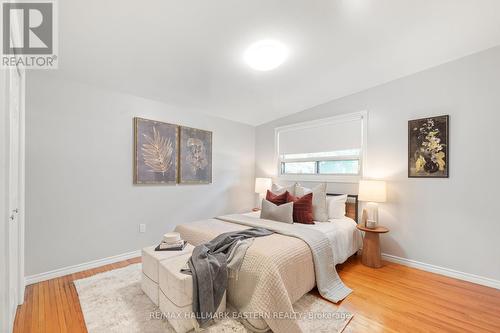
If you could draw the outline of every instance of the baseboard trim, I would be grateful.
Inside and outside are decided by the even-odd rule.
[[[139,250],[105,258],[99,259],[84,263],[65,267],[54,270],[33,275],[25,277],[25,285],[28,285],[48,280],[59,277],[78,272],[86,270],[91,269],[129,259],[135,258],[141,256],[141,251]]]
[[[500,289],[500,281],[493,279],[476,275],[455,270],[438,266],[417,261],[396,256],[388,254],[382,253],[382,258],[385,260],[396,263],[406,266],[419,269],[430,272],[466,281],[490,287],[497,289]]]

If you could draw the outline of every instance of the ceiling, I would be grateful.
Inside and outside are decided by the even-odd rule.
[[[182,0],[151,0],[135,1],[113,0],[59,1],[59,70],[50,74],[143,97],[245,123],[256,125],[441,64],[500,44],[500,1],[496,0],[260,0]],[[276,39],[287,45],[291,54],[283,65],[272,71],[262,72],[252,70],[243,62],[243,53],[247,46],[260,39]]]

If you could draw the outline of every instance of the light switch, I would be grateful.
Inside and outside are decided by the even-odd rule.
[[[140,233],[145,233],[146,231],[146,224],[140,224],[139,227]]]

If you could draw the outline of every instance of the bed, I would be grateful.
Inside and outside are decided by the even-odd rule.
[[[300,332],[300,328],[293,318],[276,317],[277,313],[293,313],[293,304],[316,286],[316,280],[313,256],[311,248],[302,240],[298,238],[276,233],[266,237],[256,238],[248,250],[240,270],[236,276],[229,279],[227,294],[228,302],[242,314],[243,323],[250,329],[257,332],[271,329],[275,332]],[[357,196],[349,196],[354,200],[346,202],[346,211],[348,216],[340,219],[334,219],[327,222],[318,222],[313,225],[297,225],[297,228],[308,228],[320,231],[327,236],[334,254],[333,261],[335,265],[343,262],[360,248],[361,242],[361,236],[356,227],[357,211]],[[230,222],[231,219],[220,217],[178,225],[175,229],[182,237],[194,246],[209,241],[221,233],[246,229],[248,225]],[[281,223],[258,219],[260,212],[241,214],[242,218],[251,219],[261,223]]]

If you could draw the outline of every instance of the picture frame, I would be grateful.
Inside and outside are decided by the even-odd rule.
[[[179,139],[179,184],[207,184],[212,183],[212,132],[200,129],[183,126],[180,126]]]
[[[449,178],[449,115],[436,116],[418,119],[408,121],[408,178]]]
[[[136,117],[134,119],[134,175],[133,180],[134,184],[176,184],[178,180],[178,160],[179,138],[179,129],[178,125]]]

